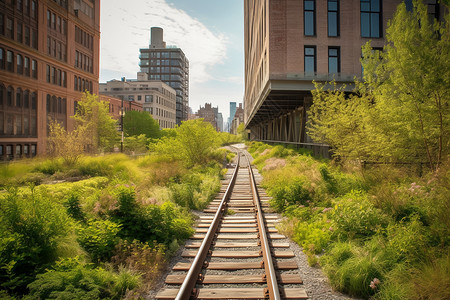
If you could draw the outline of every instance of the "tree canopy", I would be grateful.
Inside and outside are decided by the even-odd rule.
[[[450,91],[450,19],[447,13],[444,22],[430,22],[426,6],[419,1],[414,1],[414,12],[408,12],[404,3],[399,5],[393,19],[389,21],[386,33],[387,44],[382,51],[374,51],[369,42],[363,48],[363,57],[361,61],[364,72],[364,82],[356,82],[356,88],[353,94],[346,94],[340,89],[325,90],[324,86],[318,85],[313,93],[314,102],[309,113],[308,133],[317,141],[325,142],[334,148],[336,155],[353,159],[413,162],[426,162],[435,170],[448,154],[449,105]]]
[[[148,138],[159,138],[161,134],[160,135],[160,130],[158,122],[146,111],[127,111],[123,118],[124,126],[124,133],[128,136],[138,136],[144,134]]]

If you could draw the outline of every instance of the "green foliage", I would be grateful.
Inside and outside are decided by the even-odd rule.
[[[242,136],[238,135],[231,134],[227,132],[218,132],[220,143],[223,146],[233,144],[240,143],[243,141]]]
[[[335,227],[336,233],[339,237],[348,238],[361,237],[374,235],[381,227],[386,225],[385,218],[381,211],[375,208],[367,199],[367,195],[360,192],[353,192],[343,197],[343,201],[340,201],[339,204],[335,205],[334,209],[331,214],[331,218]]]
[[[236,129],[238,137],[239,135],[242,140],[248,140],[247,130],[246,132],[245,128],[245,124],[244,123],[240,123],[238,126],[238,128]]]
[[[73,193],[69,194],[65,203],[67,210],[68,215],[72,217],[75,220],[79,221],[84,222],[86,217],[83,211],[82,210],[80,202],[80,195],[75,192],[71,192]]]
[[[139,276],[132,273],[128,270],[122,268],[118,273],[100,268],[93,268],[88,265],[79,264],[67,269],[62,269],[50,270],[45,273],[38,275],[36,280],[29,285],[30,293],[25,299],[116,299],[120,299],[124,296],[126,291],[133,289],[139,285],[140,281]]]
[[[119,241],[118,234],[120,230],[120,225],[117,224],[108,220],[89,220],[85,226],[81,226],[77,231],[78,237],[77,239],[80,244],[91,256],[93,262],[106,261],[112,256],[115,246]]]
[[[127,111],[123,118],[124,128],[124,133],[128,136],[138,136],[143,134],[147,138],[151,138],[155,139],[160,137],[160,130],[158,122],[146,111]]]
[[[303,178],[297,177],[291,177],[290,181],[285,179],[287,178],[280,179],[280,181],[272,187],[268,189],[268,193],[272,198],[270,201],[270,205],[278,211],[283,211],[287,206],[294,205],[307,205],[311,200],[311,196],[309,191],[303,187],[305,183]]]
[[[449,26],[450,16],[446,13],[444,22],[430,23],[426,5],[419,1],[414,1],[414,12],[407,12],[404,2],[400,4],[386,31],[387,44],[382,52],[373,50],[369,43],[364,46],[362,63],[364,71],[364,82],[356,82],[356,93],[348,95],[334,85],[327,92],[324,85],[316,85],[316,89],[313,93],[314,102],[309,113],[308,133],[317,141],[321,141],[332,145],[335,155],[342,158],[363,160],[413,162],[427,162],[431,170],[436,170],[448,155],[448,130],[450,123],[449,111],[450,87],[450,41]]]
[[[0,281],[2,287],[18,293],[24,293],[26,285],[32,281],[35,275],[42,271],[57,259],[60,255],[78,252],[77,244],[74,240],[72,220],[67,215],[63,206],[54,203],[47,195],[37,192],[32,188],[31,193],[27,194],[18,193],[17,189],[11,190],[0,196]]]
[[[76,126],[85,128],[85,134],[87,141],[86,145],[88,152],[107,151],[112,150],[115,144],[117,144],[119,139],[119,134],[116,127],[117,123],[109,114],[109,107],[108,103],[99,100],[98,96],[85,92],[78,104],[76,112],[73,118],[75,120]]]
[[[294,229],[293,240],[303,247],[306,251],[312,253],[316,254],[320,254],[328,245],[330,241],[331,237],[331,231],[326,227],[330,227],[325,222],[321,221],[311,222],[313,223],[303,222],[298,222]]]
[[[201,165],[206,163],[211,160],[211,155],[213,154],[213,150],[217,147],[219,142],[217,133],[210,123],[206,122],[202,119],[195,119],[197,120],[185,121],[180,126],[175,129],[176,137],[170,137],[167,136],[162,138],[153,146],[153,150],[160,154],[166,155],[174,159],[182,161],[187,167],[191,167],[195,165]]]
[[[129,136],[124,139],[124,150],[128,153],[143,153],[147,152],[148,148],[149,140],[144,134],[139,134],[141,135],[133,136]]]

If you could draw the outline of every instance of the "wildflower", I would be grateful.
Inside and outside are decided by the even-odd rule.
[[[376,285],[375,284],[372,280],[369,286],[373,289],[376,289]]]
[[[373,289],[376,289],[377,287],[381,282],[378,278],[374,278],[371,282],[369,286]]]
[[[329,231],[334,231],[333,227],[330,226],[329,229]]]
[[[331,208],[326,208],[324,209],[323,209],[322,213],[325,213],[333,209]]]

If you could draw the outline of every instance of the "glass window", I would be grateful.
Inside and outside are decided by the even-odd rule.
[[[5,53],[3,48],[0,48],[0,69],[4,69],[5,68],[5,64],[4,53]]]
[[[7,53],[7,70],[11,72],[14,72],[14,63],[13,52],[8,50]]]
[[[23,60],[22,56],[18,54],[16,58],[17,62],[16,60],[17,66],[17,73],[19,74],[23,74]]]
[[[6,32],[8,37],[12,39],[14,39],[14,23],[13,19],[7,18],[6,28],[7,30]]]
[[[29,46],[30,46],[30,28],[27,26],[25,26],[24,41],[25,44]]]
[[[24,73],[26,76],[30,76],[30,61],[28,57],[24,57]]]
[[[17,41],[21,43],[22,43],[23,39],[23,27],[22,23],[19,23],[18,21],[17,26]]]
[[[332,37],[334,36],[335,37],[339,36],[339,7],[339,1],[337,0],[328,0],[328,36]]]
[[[304,59],[304,72],[307,73],[315,73],[316,71],[316,46],[305,46],[304,51],[305,52]]]
[[[369,37],[378,38],[382,37],[382,21],[381,4],[381,0],[361,0],[360,4],[361,32],[361,37]]]
[[[36,60],[32,60],[32,77],[36,79],[37,79],[37,62]]]
[[[16,107],[22,107],[22,91],[19,87],[16,92]]]
[[[339,73],[340,71],[340,48],[338,47],[329,47],[328,50],[328,73]]]

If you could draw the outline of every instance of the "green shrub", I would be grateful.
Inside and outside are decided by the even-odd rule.
[[[421,260],[424,256],[427,243],[427,237],[424,235],[425,229],[416,216],[410,221],[403,223],[391,223],[387,228],[387,249],[398,261],[415,262]]]
[[[332,211],[331,216],[337,235],[344,238],[352,238],[360,236],[361,237],[374,235],[386,222],[386,217],[367,200],[367,195],[360,192],[353,192],[341,198],[343,200],[337,203]]]
[[[63,171],[64,170],[63,165],[63,163],[61,159],[50,159],[42,162],[36,166],[35,165],[34,171],[36,172],[40,172],[48,175],[52,175],[59,171]]]
[[[121,299],[124,295],[126,291],[136,288],[140,282],[139,276],[132,273],[126,269],[122,269],[117,273],[100,268],[93,268],[88,265],[80,264],[69,269],[57,270],[50,270],[45,273],[38,275],[36,280],[28,285],[31,293],[23,299],[117,299]]]
[[[32,281],[35,275],[41,272],[61,256],[74,254],[79,252],[79,246],[75,240],[73,232],[74,226],[73,222],[66,212],[63,206],[54,203],[53,199],[44,194],[40,193],[32,188],[30,193],[18,193],[17,189],[10,190],[6,193],[0,196],[0,281],[2,287],[20,294],[24,294],[26,285]]]
[[[108,220],[89,220],[86,226],[80,227],[77,231],[78,237],[78,241],[83,248],[89,253],[93,262],[106,261],[112,256],[115,246],[119,241],[118,234],[121,226]]]
[[[291,205],[308,205],[311,199],[311,195],[309,191],[305,187],[305,179],[298,177],[291,177],[289,178],[278,178],[275,184],[272,182],[270,186],[267,186],[267,192],[273,198],[270,200],[270,204],[276,211],[283,211],[287,207]]]
[[[312,223],[304,222],[298,222],[294,230],[293,240],[303,247],[303,248],[312,253],[317,254],[321,253],[327,246],[330,241],[331,235],[331,231],[328,229],[326,229],[327,225],[325,222],[317,221]]]
[[[86,217],[84,213],[81,208],[80,200],[80,196],[77,192],[73,192],[69,194],[65,203],[65,205],[67,209],[67,213],[74,219],[78,221],[84,222]]]

